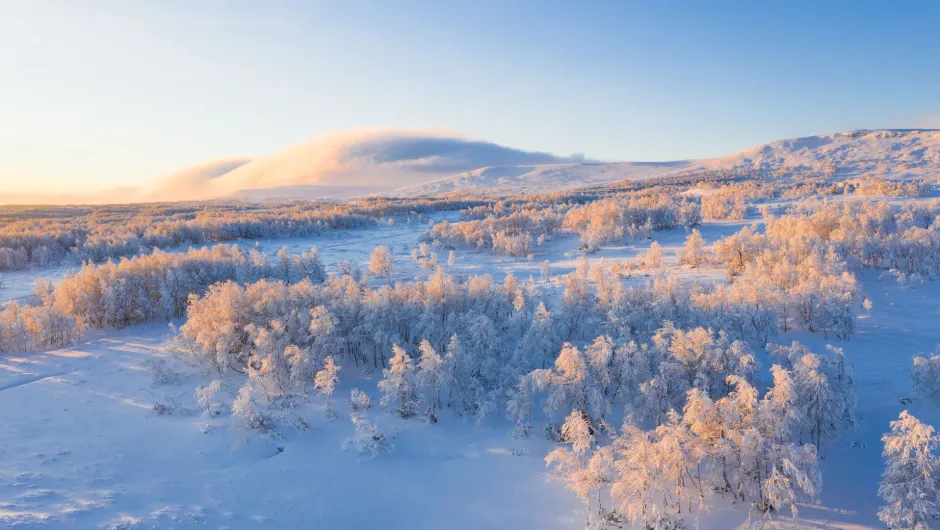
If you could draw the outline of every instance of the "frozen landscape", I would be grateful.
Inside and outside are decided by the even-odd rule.
[[[218,202],[34,209],[3,207],[0,364],[0,522],[10,528],[583,528],[877,528],[891,498],[913,514],[911,466],[933,465],[935,440],[923,425],[940,425],[940,357],[931,353],[940,340],[938,157],[936,131],[864,131],[777,142],[708,166],[670,167],[668,172],[610,173],[606,165],[564,166],[501,177],[508,187],[475,180],[489,173],[487,167],[415,189],[407,197],[295,203]],[[904,410],[917,417],[895,427],[923,461],[885,459],[882,438]],[[557,188],[548,174],[593,168],[590,178]],[[880,164],[873,159],[889,152],[897,159]]]
[[[936,68],[940,1],[679,2],[526,0],[308,0],[240,1],[0,0],[0,530],[581,530],[940,530],[940,68]]]

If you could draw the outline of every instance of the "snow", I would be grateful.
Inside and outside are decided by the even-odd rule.
[[[899,179],[930,176],[940,171],[940,130],[876,130],[821,135],[773,142],[728,156],[710,159],[663,162],[631,162],[564,164],[482,168],[453,176],[393,190],[387,195],[410,195],[443,194],[457,191],[486,190],[542,192],[578,188],[618,181],[671,176],[701,170],[716,170],[740,168],[771,171],[785,177],[800,171],[813,171],[821,175],[828,165],[836,169],[833,178],[865,176]]]
[[[611,183],[615,181],[669,176],[703,170],[760,169],[782,177],[808,171],[820,176],[830,170],[833,179],[866,176],[899,179],[929,177],[940,171],[940,130],[862,130],[775,141],[734,154],[709,159],[647,162],[583,162],[580,157],[564,158],[545,153],[524,151],[464,137],[450,131],[426,130],[365,129],[318,136],[266,156],[252,158],[236,157],[208,162],[180,170],[140,188],[122,188],[96,194],[46,195],[0,194],[0,203],[16,204],[98,202],[144,202],[158,200],[187,200],[228,197],[250,200],[285,200],[358,197],[379,193],[390,196],[410,196],[468,191],[537,193]]]
[[[372,416],[386,431],[397,430],[393,454],[363,463],[340,448],[353,429],[342,401],[352,387],[360,387],[376,399],[375,379],[342,372],[334,399],[341,418],[329,423],[322,412],[323,402],[304,405],[314,427],[309,431],[288,431],[281,441],[229,431],[230,422],[179,410],[160,416],[151,411],[154,403],[179,403],[181,408],[195,408],[191,395],[196,386],[207,380],[199,370],[171,358],[172,367],[183,374],[176,383],[155,385],[146,364],[151,358],[168,358],[159,346],[167,331],[161,324],[99,334],[76,347],[46,353],[8,356],[0,358],[0,402],[0,520],[13,527],[85,528],[137,521],[148,527],[194,527],[359,528],[581,528],[580,502],[547,476],[543,460],[552,445],[538,436],[521,443],[507,437],[508,423],[479,427],[459,417],[445,416],[436,425],[397,419],[373,408]],[[902,409],[908,409],[926,423],[940,425],[940,413],[935,404],[911,395],[908,374],[913,353],[931,350],[940,340],[940,284],[902,286],[869,272],[860,277],[874,305],[870,316],[861,315],[858,333],[848,342],[828,341],[818,334],[790,333],[777,337],[777,344],[798,338],[816,352],[829,342],[844,347],[859,379],[859,431],[841,439],[824,454],[822,506],[801,506],[801,518],[775,517],[779,528],[876,528],[877,487],[882,467],[879,438]],[[743,523],[741,512],[718,506],[702,520],[711,528],[723,528],[726,520]],[[717,226],[703,225],[703,235],[735,230],[729,222]],[[668,233],[661,243],[669,250],[677,238]],[[510,456],[510,449],[526,449],[522,456]],[[228,384],[226,401],[233,399],[234,386]]]
[[[354,433],[344,401],[355,386],[378,401],[377,374],[359,373],[345,366],[332,400],[340,418],[327,421],[323,398],[312,398],[292,412],[310,423],[310,430],[286,429],[278,440],[234,428],[228,416],[213,418],[198,410],[192,392],[215,375],[162,349],[167,327],[158,324],[93,333],[78,346],[43,353],[0,355],[0,526],[16,528],[414,528],[582,528],[584,507],[560,482],[550,479],[543,459],[555,445],[539,436],[520,442],[506,436],[511,424],[498,418],[481,427],[446,410],[436,425],[397,418],[377,407],[365,414],[394,439],[395,452],[362,463],[342,446]],[[859,315],[857,331],[847,342],[805,332],[784,332],[773,341],[781,345],[796,339],[818,352],[828,344],[843,347],[859,381],[859,429],[836,440],[822,454],[823,490],[819,506],[801,506],[799,518],[774,514],[765,529],[879,528],[877,489],[883,467],[880,437],[905,408],[929,425],[940,425],[940,408],[934,400],[913,395],[909,375],[913,354],[932,351],[940,339],[940,282],[900,285],[887,275],[864,271],[855,274],[874,308]],[[432,271],[421,269],[408,255],[426,226],[426,220],[311,237],[260,241],[257,246],[272,255],[284,244],[293,255],[316,244],[329,271],[340,260],[353,260],[365,271],[374,246],[390,245],[395,260],[393,281],[427,277]],[[548,258],[555,276],[573,271],[579,258],[577,237],[568,235],[548,241],[531,261],[457,249],[455,265],[444,270],[451,275],[490,273],[499,281],[510,271],[521,279],[540,276],[540,263]],[[761,517],[732,504],[717,504],[693,523],[703,528],[742,528]],[[36,278],[61,279],[68,267],[5,273],[0,298],[11,299],[25,297]],[[676,267],[674,254],[688,235],[681,228],[654,234],[666,253],[664,268],[645,272],[652,275]],[[629,259],[646,250],[652,242],[607,246],[587,257],[588,261]],[[699,229],[707,243],[760,221],[705,222]],[[149,363],[161,359],[179,376],[164,385],[154,382]],[[679,268],[682,278],[724,281],[723,270]],[[824,141],[787,144],[793,150],[820,149],[847,142],[840,137]],[[226,376],[222,401],[232,403],[239,384],[235,376]],[[761,376],[766,381],[770,357],[753,345],[765,369]],[[170,407],[168,414],[154,412],[156,403]],[[440,263],[446,262],[446,250],[437,250]],[[433,218],[455,220],[453,212]],[[547,288],[560,296],[561,285]],[[642,274],[628,282],[646,281]]]
[[[195,407],[190,396],[201,374],[194,370],[169,385],[154,384],[145,363],[152,358],[166,357],[159,346],[166,329],[159,325],[100,335],[75,348],[35,355],[4,357],[0,362],[0,424],[0,523],[9,528],[89,528],[116,525],[168,528],[252,528],[258,526],[278,528],[476,528],[570,528],[575,500],[546,479],[543,458],[552,445],[543,439],[528,443],[527,451],[518,457],[509,453],[515,446],[502,429],[482,429],[457,417],[444,417],[437,425],[396,421],[382,411],[372,414],[382,427],[396,428],[394,456],[361,463],[341,446],[354,430],[343,405],[339,420],[326,421],[321,402],[305,406],[314,428],[286,433],[279,441],[230,431],[230,422],[179,409],[163,416],[152,412],[153,403],[180,403],[183,409]],[[352,385],[372,384],[371,395],[377,397],[372,381],[346,378],[335,394],[347,396]],[[531,506],[544,505],[536,514]]]

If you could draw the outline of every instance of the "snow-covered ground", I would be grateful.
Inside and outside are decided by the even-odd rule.
[[[97,336],[74,348],[35,355],[3,357],[0,366],[0,525],[7,528],[94,528],[98,527],[195,528],[566,528],[573,522],[576,499],[544,479],[543,456],[550,442],[533,441],[521,457],[509,454],[516,447],[501,428],[479,428],[457,417],[447,417],[437,424],[397,421],[381,411],[372,414],[380,425],[396,430],[394,456],[361,463],[341,446],[354,430],[344,409],[336,421],[326,421],[322,401],[301,407],[297,414],[308,417],[312,429],[288,431],[278,441],[229,429],[231,422],[207,417],[195,409],[191,395],[203,375],[170,359],[170,365],[183,374],[174,382],[156,385],[146,363],[167,355],[159,348],[166,331],[165,326],[151,326]],[[374,382],[349,373],[336,393],[345,396],[354,385],[374,392]],[[152,410],[155,403],[168,405],[172,411],[160,416]]]
[[[377,374],[356,373],[351,366],[342,373],[334,399],[340,418],[328,421],[321,396],[284,414],[308,422],[311,428],[286,429],[278,440],[233,428],[229,417],[213,418],[198,409],[191,394],[209,378],[205,370],[161,348],[168,327],[157,324],[117,331],[95,332],[77,346],[51,352],[0,356],[0,526],[16,528],[427,528],[583,528],[583,507],[574,495],[548,476],[543,459],[553,445],[538,435],[520,442],[507,436],[510,425],[499,418],[477,427],[472,420],[445,413],[437,424],[397,419],[378,407],[367,416],[394,438],[395,452],[364,463],[342,446],[354,433],[343,401],[354,386],[376,398]],[[940,408],[911,392],[909,373],[913,353],[930,351],[940,340],[940,284],[900,285],[875,273],[860,273],[858,279],[873,304],[870,314],[860,314],[857,333],[847,342],[802,332],[783,333],[773,341],[784,344],[796,339],[818,352],[828,343],[843,347],[859,378],[859,429],[830,444],[821,463],[824,480],[820,506],[801,506],[799,519],[776,515],[764,527],[802,529],[879,528],[877,486],[883,465],[879,438],[902,409],[909,409],[924,422],[940,426]],[[399,223],[394,226],[329,234],[321,237],[259,242],[271,254],[285,244],[295,253],[317,244],[329,269],[339,260],[354,260],[365,266],[372,247],[390,245],[396,257],[395,279],[428,276],[409,256],[426,225]],[[521,278],[540,277],[540,262],[549,260],[555,276],[573,271],[579,256],[576,236],[562,236],[546,244],[532,261],[462,250],[455,251],[456,265],[444,268],[451,275],[490,273],[499,280],[510,271]],[[692,523],[695,527],[719,529],[747,527],[747,510],[721,503]],[[65,274],[63,269],[5,275],[5,292],[25,294],[29,279]],[[681,229],[655,234],[666,251],[665,268],[647,272],[654,275],[676,265],[673,253],[687,237]],[[589,261],[627,259],[648,248],[650,243],[607,247],[588,257]],[[707,223],[699,228],[708,243],[757,220]],[[151,363],[161,359],[172,373],[169,382],[155,382]],[[679,269],[683,276],[720,280],[722,271]],[[233,379],[226,385],[222,400],[231,403],[239,383]],[[770,358],[755,346],[760,362],[768,367]],[[154,409],[158,404],[168,408],[162,415]],[[446,250],[437,257],[446,263]]]

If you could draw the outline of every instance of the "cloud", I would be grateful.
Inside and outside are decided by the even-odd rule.
[[[209,186],[213,180],[250,162],[250,158],[239,157],[208,162],[184,169],[155,180],[148,189],[142,191],[143,195],[153,201],[203,198],[210,191]]]
[[[95,193],[63,195],[0,195],[0,203],[68,203],[145,202],[195,200],[228,197],[269,197],[360,196],[417,184],[485,167],[517,166],[571,162],[580,162],[584,157],[567,158],[541,152],[529,152],[459,135],[444,130],[360,129],[317,136],[268,156],[253,159],[236,157],[212,161],[182,169],[138,188],[129,187]]]
[[[380,191],[423,182],[482,167],[558,163],[570,160],[545,153],[523,151],[488,142],[463,137],[447,131],[425,130],[384,130],[351,131],[316,137],[269,156],[244,165],[212,181],[212,192],[219,196],[246,190],[290,186],[321,186],[355,188],[372,191]]]
[[[348,147],[345,156],[347,160],[353,160],[370,162],[376,166],[390,166],[422,172],[462,172],[485,166],[499,166],[558,163],[565,160],[547,153],[531,152],[505,147],[489,142],[463,139],[458,137],[427,137],[403,136],[371,139]]]

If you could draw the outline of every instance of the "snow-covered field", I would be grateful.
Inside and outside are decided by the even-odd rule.
[[[304,406],[300,414],[310,417],[311,429],[287,431],[282,439],[275,440],[230,429],[231,421],[209,418],[193,409],[191,394],[200,377],[180,366],[180,378],[168,384],[155,384],[146,363],[164,356],[159,345],[167,332],[164,326],[151,326],[95,337],[74,348],[34,355],[3,357],[0,384],[3,429],[0,438],[0,518],[4,527],[41,528],[218,528],[518,528],[523,527],[564,528],[572,523],[574,502],[564,491],[545,481],[542,458],[550,442],[534,443],[521,458],[508,454],[515,446],[500,428],[480,429],[457,418],[446,418],[436,425],[391,420],[386,414],[375,413],[378,422],[396,430],[394,457],[359,463],[355,454],[343,451],[342,443],[353,434],[351,423],[344,417],[331,423],[324,419],[322,402]],[[345,394],[355,385],[374,391],[374,382],[354,376],[345,378],[337,394]],[[180,405],[167,414],[156,415],[153,404]],[[530,507],[544,504],[536,514]]]
[[[40,353],[2,355],[0,367],[0,525],[15,528],[507,528],[583,528],[583,505],[546,471],[544,458],[554,444],[537,435],[522,441],[507,437],[511,424],[498,418],[482,426],[447,411],[436,424],[398,419],[377,407],[367,415],[394,439],[395,451],[364,463],[342,446],[354,434],[343,400],[354,386],[375,397],[378,374],[357,373],[351,365],[343,371],[334,398],[340,417],[333,421],[325,419],[323,398],[312,398],[288,413],[309,423],[309,428],[285,429],[277,439],[256,434],[235,426],[229,416],[212,417],[199,410],[192,397],[194,388],[206,381],[206,369],[161,347],[169,329],[162,323],[116,331],[94,332],[74,347]],[[868,271],[858,277],[874,306],[859,316],[857,332],[849,341],[828,340],[819,333],[787,332],[773,339],[779,345],[797,339],[819,352],[827,343],[843,347],[858,376],[858,430],[838,439],[824,452],[821,467],[824,479],[820,505],[801,505],[798,519],[785,515],[761,516],[722,502],[688,523],[701,528],[736,528],[754,524],[768,528],[877,528],[877,486],[883,465],[879,438],[902,409],[908,409],[926,423],[940,424],[937,404],[912,394],[909,375],[913,353],[930,351],[940,340],[940,287],[934,282],[906,286]],[[261,247],[272,254],[283,244],[296,254],[316,243],[329,269],[339,260],[354,260],[366,268],[372,247],[389,244],[396,256],[395,280],[429,276],[408,257],[425,225],[400,223],[395,226],[333,234],[324,237],[260,242]],[[489,273],[499,279],[510,271],[522,278],[539,277],[540,263],[549,259],[554,274],[564,276],[576,267],[578,241],[573,235],[549,241],[532,261],[465,250],[455,251],[455,265],[444,267],[450,275]],[[5,274],[5,298],[24,296],[32,279],[61,277],[64,269]],[[655,238],[667,251],[663,270],[644,271],[636,281],[675,266],[674,254],[687,235],[679,229],[657,233]],[[649,247],[648,243],[604,247],[588,260],[630,258]],[[699,228],[709,243],[757,220],[707,223]],[[682,269],[684,277],[723,279],[722,271]],[[239,384],[234,376],[226,381],[222,402],[232,402]],[[152,363],[162,359],[170,376],[155,382]],[[754,347],[765,369],[770,363],[766,354]],[[563,283],[544,287],[559,295]]]

